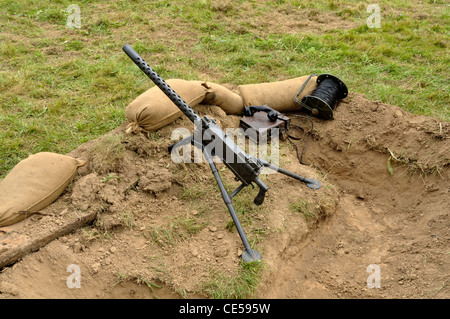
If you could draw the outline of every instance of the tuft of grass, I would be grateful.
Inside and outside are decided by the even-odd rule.
[[[152,281],[147,279],[144,277],[140,275],[137,275],[135,279],[135,281],[138,285],[145,284],[153,293],[155,288],[159,289],[163,287],[162,286]]]
[[[132,212],[126,211],[128,212],[123,212],[120,217],[121,217],[121,224],[125,226],[130,229],[134,229],[136,226],[134,219],[134,215]]]
[[[387,169],[391,176],[394,175],[394,167],[406,167],[406,175],[410,176],[416,173],[423,174],[435,174],[440,175],[441,167],[445,167],[449,164],[449,160],[445,157],[440,161],[429,163],[432,158],[433,158],[433,154],[429,154],[425,159],[419,160],[412,158],[407,155],[402,153],[396,154],[391,150],[387,148],[389,155],[387,162]]]
[[[264,266],[263,262],[257,262],[245,263],[241,261],[237,275],[233,276],[216,271],[213,270],[209,280],[203,284],[202,292],[214,299],[238,299],[251,298],[254,294],[256,288],[260,280],[262,271]]]
[[[184,218],[178,217],[170,221],[167,225],[161,226],[155,226],[148,231],[148,235],[153,242],[161,247],[168,246],[174,246],[178,242],[184,241],[191,236],[195,235],[205,227],[206,227],[207,223],[202,221],[195,218],[192,218],[187,215]]]
[[[131,275],[126,272],[124,272],[120,270],[118,270],[116,274],[116,279],[114,282],[112,286],[114,287],[118,285],[119,284],[126,282],[133,282],[139,285],[145,284],[151,291],[153,293],[155,292],[154,288],[155,288],[159,289],[163,287],[157,283],[153,280],[150,280],[141,275]]]
[[[297,201],[290,203],[289,208],[292,212],[297,213],[303,215],[306,221],[309,222],[317,220],[318,216],[313,208],[310,207],[310,203],[306,201],[302,200],[297,200]]]
[[[193,200],[191,201],[197,200],[205,196],[208,192],[208,191],[199,185],[192,185],[194,186],[184,187],[182,189],[182,193],[181,191],[180,199],[185,200]]]
[[[110,134],[103,137],[89,149],[89,153],[92,169],[100,175],[120,170],[121,168],[121,162],[125,155],[126,150],[124,144],[122,143],[124,138],[122,134]]]
[[[191,217],[187,217],[178,221],[179,223],[182,227],[185,232],[189,235],[194,235],[201,231],[202,229],[206,227],[207,223],[199,221],[198,219],[190,218]]]
[[[111,237],[111,233],[107,231],[99,229],[98,227],[88,226],[81,229],[83,238],[86,242],[97,241],[95,240],[108,241]]]
[[[162,247],[169,245],[169,246],[173,246],[176,241],[184,240],[185,238],[182,234],[178,233],[175,225],[171,223],[167,227],[156,226],[149,230],[149,236],[152,242]]]

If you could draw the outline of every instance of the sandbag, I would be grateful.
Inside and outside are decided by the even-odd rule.
[[[237,115],[242,114],[244,109],[242,97],[238,94],[221,85],[214,83],[208,82],[204,82],[203,86],[204,85],[208,90],[202,103],[204,104],[215,105],[220,107],[228,114]]]
[[[250,84],[238,86],[239,93],[243,99],[244,107],[262,105],[266,104],[277,111],[283,111],[292,110],[301,107],[295,102],[294,98],[298,91],[309,77],[309,75],[282,81],[262,83],[258,84]],[[318,76],[312,76],[300,94],[297,98],[299,101],[306,95],[315,89],[317,86],[316,80]]]
[[[42,152],[30,156],[17,164],[0,183],[0,226],[10,225],[20,221],[32,214],[41,210],[56,200],[61,194],[77,173],[77,168],[85,164],[86,162],[69,156],[46,152]]]
[[[173,103],[159,87],[154,86],[140,95],[127,106],[124,114],[130,123],[128,131],[140,128],[150,132],[156,130],[169,124],[179,117],[183,115],[182,111]],[[192,108],[193,108],[205,98],[205,94],[208,92],[208,88],[204,86],[202,81],[190,81],[179,79],[170,79],[165,82]]]

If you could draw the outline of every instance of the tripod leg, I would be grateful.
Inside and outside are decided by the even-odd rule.
[[[271,164],[267,161],[261,160],[264,166],[286,175],[303,182],[307,185],[306,186],[312,189],[318,189],[322,186],[319,180],[311,178],[306,178],[289,171],[286,170],[275,165]]]
[[[222,180],[218,172],[217,168],[212,159],[211,155],[210,155],[205,149],[203,153],[205,158],[209,164],[213,174],[215,178],[221,192],[222,197],[229,211],[235,225],[238,231],[240,237],[245,248],[245,250],[242,255],[241,258],[246,262],[260,261],[262,258],[261,254],[257,251],[252,249],[251,248],[246,236],[237,216],[231,201],[231,197],[226,190]]]
[[[168,152],[171,153],[172,149],[177,147],[192,143],[193,137],[193,135],[186,137],[179,141],[175,143],[170,145],[168,148]]]

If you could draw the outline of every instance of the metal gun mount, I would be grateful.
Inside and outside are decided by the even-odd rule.
[[[318,189],[322,186],[319,181],[315,179],[303,177],[274,165],[266,161],[249,155],[240,149],[214,121],[207,116],[200,118],[195,112],[134,50],[132,47],[127,44],[123,46],[123,50],[129,57],[172,101],[195,125],[194,134],[183,139],[178,142],[171,145],[168,149],[170,153],[173,148],[188,144],[190,143],[201,150],[205,159],[208,163],[219,187],[222,197],[228,209],[239,234],[245,249],[241,257],[245,262],[261,261],[262,257],[258,251],[252,249],[245,234],[234,209],[231,199],[246,186],[256,184],[259,188],[259,192],[253,201],[257,205],[261,205],[269,188],[260,180],[259,175],[264,166],[305,183],[310,189]],[[228,194],[213,159],[217,155],[221,160],[235,175],[235,179],[242,183],[230,194]]]

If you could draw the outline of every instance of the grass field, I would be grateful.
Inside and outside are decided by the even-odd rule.
[[[369,28],[366,22],[370,15],[365,2],[336,0],[221,1],[203,0],[167,1],[65,1],[2,0],[0,22],[0,178],[22,159],[33,153],[44,151],[67,153],[83,143],[104,134],[125,121],[125,106],[152,84],[120,49],[126,43],[132,45],[163,78],[201,79],[221,83],[245,84],[281,80],[313,73],[332,73],[342,79],[352,92],[362,93],[368,98],[399,106],[412,113],[432,116],[449,121],[448,59],[449,5],[444,1],[377,1],[381,14],[380,28]],[[67,28],[67,22],[73,13],[66,10],[72,3],[80,6],[81,28]]]

